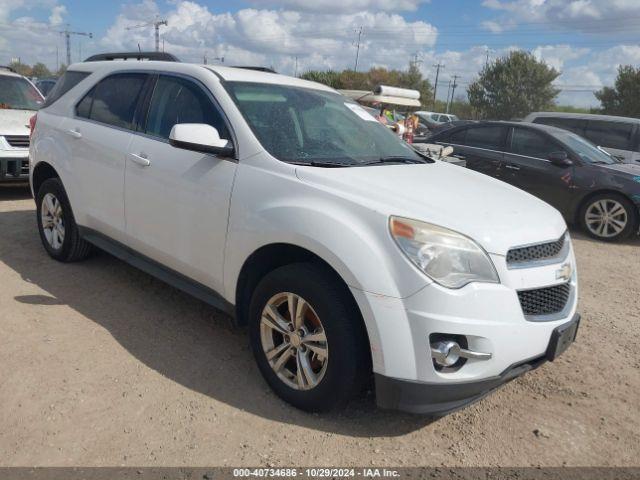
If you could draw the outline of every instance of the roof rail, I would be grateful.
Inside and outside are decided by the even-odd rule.
[[[0,69],[2,69],[7,70],[14,73],[17,73],[17,71],[13,68],[9,66],[1,65],[0,64]]]
[[[235,66],[232,68],[237,68],[256,71],[264,72],[269,73],[277,73],[276,71],[271,68],[259,66]]]
[[[98,54],[88,57],[84,62],[108,61],[119,60],[126,60],[130,59],[135,60],[163,61],[174,62],[179,62],[179,59],[170,53],[161,52],[157,52],[128,52],[108,53]]]

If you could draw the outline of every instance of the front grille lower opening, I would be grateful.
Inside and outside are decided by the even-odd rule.
[[[570,283],[565,283],[560,285],[538,289],[519,291],[518,296],[523,312],[525,316],[539,316],[552,315],[560,313],[565,310],[571,294],[571,287]]]

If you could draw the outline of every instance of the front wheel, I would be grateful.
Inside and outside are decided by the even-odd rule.
[[[580,213],[580,217],[582,225],[587,234],[597,239],[605,241],[617,241],[628,237],[637,228],[638,214],[637,209],[625,198],[619,195],[613,194],[600,194],[588,200],[583,206]]]
[[[361,390],[369,375],[369,351],[362,320],[344,285],[328,269],[312,264],[302,263],[282,267],[266,275],[256,288],[251,300],[249,330],[253,352],[262,375],[276,394],[289,403],[302,410],[318,412],[332,410],[343,406]]]

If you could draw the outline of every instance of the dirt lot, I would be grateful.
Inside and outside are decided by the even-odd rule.
[[[103,253],[81,264],[63,265],[48,259],[40,245],[35,224],[34,205],[25,189],[0,189],[0,466],[54,465],[59,466],[147,465],[234,466],[259,465],[421,466],[640,465],[640,241],[615,246],[596,243],[574,234],[581,278],[580,310],[584,318],[578,341],[561,359],[521,378],[472,407],[436,421],[403,414],[376,410],[370,396],[360,399],[342,414],[310,415],[293,410],[270,393],[255,367],[244,332],[234,330],[229,320],[207,306]]]

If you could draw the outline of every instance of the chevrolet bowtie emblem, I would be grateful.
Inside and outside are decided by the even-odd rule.
[[[572,274],[572,268],[571,264],[567,263],[566,263],[558,270],[556,272],[556,279],[568,281],[571,280]]]

